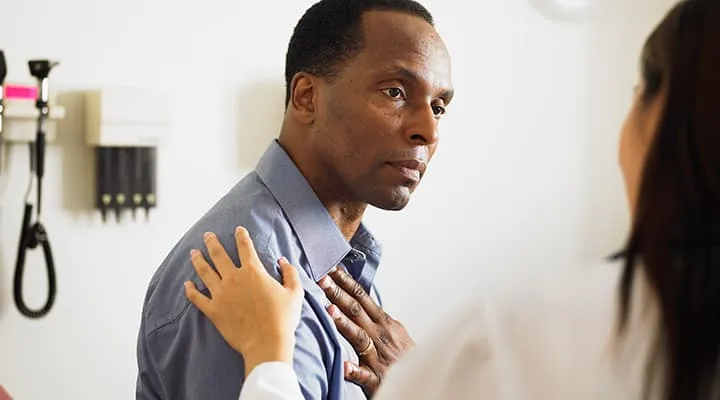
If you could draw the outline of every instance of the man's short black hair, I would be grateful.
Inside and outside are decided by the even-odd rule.
[[[395,11],[417,16],[434,25],[433,17],[427,9],[414,0],[321,0],[309,8],[301,18],[295,28],[287,49],[285,74],[286,84],[286,107],[289,103],[291,92],[291,81],[296,73],[303,71],[325,78],[332,78],[342,70],[345,62],[355,56],[361,50],[363,43],[361,24],[362,15],[369,11]]]

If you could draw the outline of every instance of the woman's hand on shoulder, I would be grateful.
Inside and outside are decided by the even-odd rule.
[[[185,282],[185,293],[188,298],[213,324],[230,346],[242,354],[245,361],[245,371],[246,377],[254,367],[264,362],[276,361],[292,363],[294,350],[294,331],[299,323],[303,296],[303,289],[296,269],[283,258],[279,260],[283,281],[282,285],[268,273],[259,258],[252,241],[246,229],[240,227],[236,230],[235,237],[241,267],[236,266],[214,233],[206,233],[204,239],[210,258],[216,269],[213,269],[199,250],[193,250],[191,254],[192,263],[199,277],[209,291],[209,296],[201,293],[191,281]]]

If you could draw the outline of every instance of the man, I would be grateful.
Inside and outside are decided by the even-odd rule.
[[[367,204],[388,210],[401,210],[420,181],[439,141],[437,125],[452,97],[449,56],[426,9],[410,0],[323,0],[308,9],[295,28],[288,47],[286,63],[286,112],[278,140],[271,143],[256,167],[191,228],[169,254],[151,280],[143,309],[137,352],[139,370],[136,397],[140,399],[237,399],[245,375],[243,358],[228,346],[212,324],[184,297],[183,281],[190,280],[207,295],[207,289],[194,272],[189,252],[194,249],[205,251],[203,233],[213,231],[230,254],[236,254],[234,236],[236,226],[248,228],[264,266],[279,280],[278,259],[283,256],[299,268],[305,292],[301,321],[297,329],[294,362],[303,394],[307,399],[347,399],[366,398],[360,387],[344,379],[343,361],[359,362],[353,347],[340,335],[326,309],[329,303],[318,283],[334,266],[340,265],[380,302],[372,282],[381,257],[381,248],[361,220]]]

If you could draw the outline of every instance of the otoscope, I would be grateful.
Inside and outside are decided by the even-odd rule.
[[[46,124],[49,117],[49,97],[48,78],[50,71],[59,63],[46,60],[32,60],[28,63],[31,75],[37,79],[38,85],[36,104],[38,112],[38,117],[36,137],[34,143],[30,143],[30,178],[25,198],[25,207],[14,280],[14,300],[19,311],[28,318],[40,318],[47,314],[52,307],[55,299],[56,288],[54,262],[47,233],[40,220],[42,195],[42,181],[44,174],[44,170],[46,135]],[[25,305],[22,295],[22,282],[27,250],[34,249],[41,245],[45,259],[48,278],[48,297],[45,305],[40,310],[32,310]],[[33,183],[37,183],[37,204],[36,221],[32,225],[31,220],[33,208],[32,199],[32,193]]]

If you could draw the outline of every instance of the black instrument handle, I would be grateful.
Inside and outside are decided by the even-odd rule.
[[[42,184],[44,175],[45,159],[46,138],[44,132],[39,131],[36,140],[35,157],[36,165],[37,187],[37,212],[39,216],[41,214],[42,200]]]

